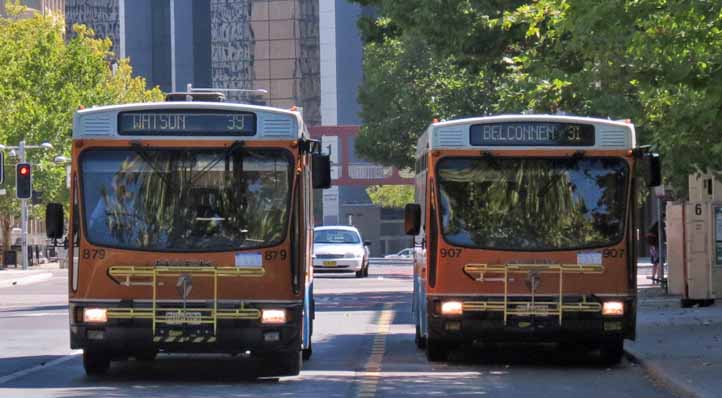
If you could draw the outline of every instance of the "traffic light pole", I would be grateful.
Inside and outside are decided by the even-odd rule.
[[[17,198],[21,200],[21,232],[20,241],[22,253],[21,260],[22,269],[27,269],[29,264],[28,247],[28,199],[32,197],[32,169],[30,165],[26,164],[26,149],[42,149],[49,150],[53,149],[52,144],[45,142],[39,145],[27,145],[23,139],[17,147],[0,144],[0,152],[8,149],[17,150],[17,154],[19,161],[18,166],[24,165],[29,177],[27,195],[23,194],[28,198]],[[17,174],[20,170],[16,167],[16,190],[18,189],[17,182],[18,175]]]
[[[21,259],[22,269],[28,269],[28,247],[27,243],[28,221],[28,208],[27,199],[21,199],[21,248],[22,252]],[[23,163],[26,161],[25,156],[25,142],[24,140],[19,143],[18,148],[18,157],[20,162]]]

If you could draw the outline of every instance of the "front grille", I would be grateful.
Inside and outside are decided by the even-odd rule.
[[[321,259],[337,259],[342,258],[345,256],[342,254],[316,254],[316,258]]]

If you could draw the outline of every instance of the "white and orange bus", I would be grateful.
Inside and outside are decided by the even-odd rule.
[[[634,172],[643,161],[651,167],[650,185],[659,185],[659,157],[636,145],[635,131],[632,123],[580,117],[537,115],[509,115],[434,122],[418,140],[416,170],[416,203],[406,206],[405,232],[417,237],[413,303],[417,346],[425,348],[429,361],[445,360],[449,350],[460,344],[501,341],[542,341],[582,343],[600,351],[604,360],[617,362],[623,353],[623,339],[635,337],[636,303],[636,266],[634,209],[638,179]]]
[[[301,359],[310,356],[313,312],[312,279],[313,188],[327,188],[331,181],[328,157],[320,154],[320,144],[310,139],[299,112],[242,104],[188,101],[107,106],[78,111],[75,116],[72,145],[70,225],[68,230],[70,341],[72,349],[83,349],[83,361],[87,374],[104,374],[112,361],[130,358],[152,360],[158,352],[220,353],[239,354],[254,360],[257,378],[299,374]],[[63,236],[62,205],[49,204],[47,214],[48,236],[55,239]]]

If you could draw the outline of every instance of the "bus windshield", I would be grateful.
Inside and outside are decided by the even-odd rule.
[[[444,238],[452,245],[486,249],[539,251],[580,249],[611,245],[622,239],[624,232],[625,204],[628,167],[622,158],[526,158],[488,157],[484,158],[444,158],[438,164],[438,177],[440,212]]]
[[[160,251],[221,251],[269,246],[281,242],[285,235],[291,188],[291,156],[284,150],[255,150],[235,146],[230,149],[94,149],[86,151],[81,155],[81,165],[85,231],[90,242],[97,245],[129,249]]]

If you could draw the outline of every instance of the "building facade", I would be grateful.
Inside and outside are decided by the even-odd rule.
[[[319,4],[317,0],[65,0],[66,24],[70,35],[74,23],[86,24],[94,30],[98,36],[110,38],[113,43],[112,51],[120,58],[129,58],[136,74],[144,76],[150,86],[159,86],[164,92],[185,91],[188,83],[197,88],[248,90],[263,89],[266,93],[233,91],[226,93],[228,100],[256,103],[286,108],[295,105],[304,108],[304,116],[309,124],[316,125],[321,123],[320,106]]]

